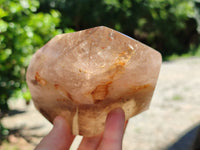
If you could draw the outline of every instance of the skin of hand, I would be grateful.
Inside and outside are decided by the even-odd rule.
[[[124,112],[122,109],[118,108],[109,113],[106,120],[105,128],[104,133],[101,134],[95,137],[83,137],[83,138],[79,146],[78,150],[122,150],[122,143],[124,131],[127,124],[127,122],[125,122],[125,117]],[[75,137],[71,132],[69,125],[67,123],[62,117],[58,116],[59,117],[56,117],[53,123],[54,127],[53,128],[47,136],[42,139],[42,140],[35,149],[36,150],[68,150],[70,147]]]

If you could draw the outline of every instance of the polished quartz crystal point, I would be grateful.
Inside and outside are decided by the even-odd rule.
[[[149,107],[150,102],[158,77],[161,64],[161,57],[160,53],[145,45],[121,33],[106,27],[102,26],[77,32],[58,35],[51,40],[34,54],[27,71],[27,82],[36,108],[51,122],[59,115],[65,118],[71,127],[73,135],[81,135],[89,137],[97,135],[103,132],[105,121],[108,113],[112,110],[119,107],[123,109],[125,113],[126,120],[135,115],[145,110]]]

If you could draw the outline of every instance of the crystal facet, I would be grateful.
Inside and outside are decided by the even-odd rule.
[[[64,117],[71,127],[73,134],[77,135],[78,134],[89,137],[94,136],[103,132],[105,121],[108,113],[115,108],[120,107],[125,111],[126,120],[127,119],[147,109],[149,105],[158,77],[161,64],[161,57],[160,53],[145,45],[121,33],[106,27],[101,26],[77,32],[58,35],[51,40],[34,54],[27,71],[27,82],[32,95],[32,98],[37,109],[51,122],[52,122],[57,115]]]

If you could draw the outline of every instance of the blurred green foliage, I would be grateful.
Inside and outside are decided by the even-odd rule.
[[[7,129],[0,123],[0,145],[1,143],[6,137],[9,133],[9,130]]]
[[[49,13],[36,12],[39,6],[39,0],[0,0],[0,110],[0,114],[8,109],[7,101],[11,96],[20,97],[24,97],[27,101],[31,99],[31,97],[26,85],[25,80],[25,72],[32,54],[44,44],[51,38],[56,35],[61,33],[61,30],[55,29],[59,25],[60,19],[60,13],[57,11],[51,9]]]
[[[190,47],[196,47],[200,41],[199,38],[198,28],[200,32],[200,14],[199,0],[97,0],[99,1],[91,0],[40,0],[41,4],[39,10],[44,12],[48,12],[53,8],[58,10],[62,13],[61,19],[60,28],[64,28],[66,26],[70,27],[76,30],[79,30],[95,26],[104,25],[113,28],[126,34],[153,47],[161,52],[164,56],[168,56],[175,53],[178,54],[187,53],[190,49]]]
[[[75,30],[79,30],[102,25],[113,28],[153,47],[161,52],[164,57],[167,57],[173,54],[179,55],[184,53],[197,54],[199,55],[200,51],[200,1],[198,0],[95,0],[14,0],[0,0],[0,111],[0,117],[2,117],[2,112],[8,110],[8,99],[13,96],[23,98],[28,101],[32,98],[25,82],[25,75],[26,69],[33,53],[48,41],[52,37],[63,32],[72,32]]]

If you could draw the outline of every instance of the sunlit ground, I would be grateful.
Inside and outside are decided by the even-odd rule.
[[[158,84],[153,97],[151,106],[149,110],[129,120],[129,123],[125,134],[123,146],[124,150],[132,150],[136,149],[145,150],[189,150],[195,138],[200,122],[200,101],[199,99],[200,95],[199,91],[200,87],[200,58],[189,58],[185,59],[182,59],[170,62],[164,62],[159,76]],[[9,128],[11,134],[8,139],[8,142],[3,142],[1,149],[4,150],[14,150],[33,149],[34,146],[37,145],[41,138],[48,133],[52,126],[36,111],[32,103],[28,106],[26,106],[25,102],[21,100],[17,101],[13,101],[9,104],[12,109],[7,117],[5,117],[2,121],[5,127]],[[76,149],[82,137],[77,137],[71,148],[72,150]]]

